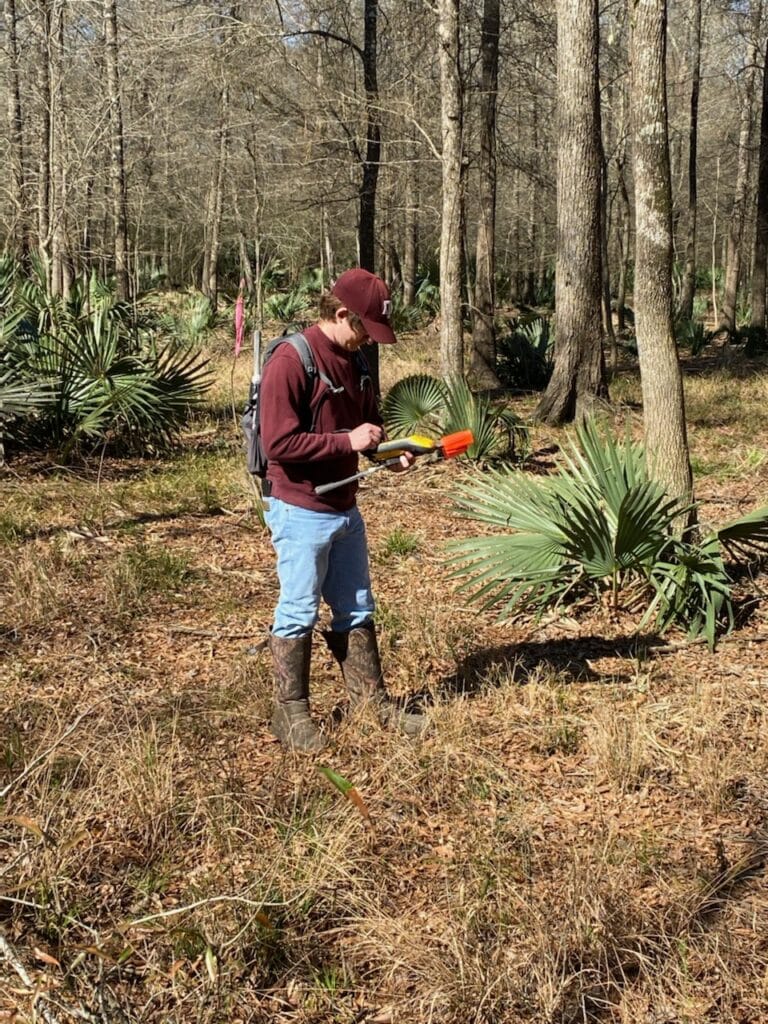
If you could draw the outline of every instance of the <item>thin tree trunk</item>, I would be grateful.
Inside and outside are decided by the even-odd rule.
[[[364,21],[363,73],[366,98],[366,151],[363,165],[360,199],[359,239],[361,268],[375,273],[375,236],[376,194],[381,153],[380,117],[378,112],[377,45],[378,0],[365,0]]]
[[[40,28],[41,38],[38,71],[40,102],[40,123],[38,161],[37,200],[38,207],[37,212],[38,246],[45,269],[47,286],[50,287],[51,239],[50,231],[51,223],[50,213],[51,203],[51,163],[52,159],[51,142],[52,108],[53,104],[51,68],[52,22],[51,0],[39,0]]]
[[[736,179],[727,242],[725,279],[720,320],[718,328],[734,335],[737,327],[737,313],[738,291],[742,273],[742,253],[749,187],[754,91],[754,70],[757,54],[756,44],[753,37],[748,49],[747,64],[744,73],[744,94],[741,110]]]
[[[610,348],[612,370],[616,370],[618,363],[618,351],[612,316],[608,242],[610,229],[608,193],[608,167],[604,150],[601,145],[601,256],[603,333]]]
[[[763,67],[758,175],[756,221],[751,298],[751,328],[766,334],[766,289],[768,285],[768,93],[768,61]]]
[[[621,110],[617,164],[617,174],[620,202],[617,232],[617,237],[619,248],[620,262],[616,301],[617,329],[620,335],[626,331],[626,307],[627,285],[630,257],[632,214],[626,176],[628,126],[627,103],[628,99],[625,85],[622,88],[620,110]]]
[[[377,45],[378,0],[364,0],[364,11],[363,75],[366,101],[366,148],[360,192],[358,242],[360,267],[375,273],[375,247],[376,195],[381,154],[381,138],[380,117],[378,108]],[[369,344],[364,347],[375,392],[380,392],[379,371],[379,352],[377,344]]]
[[[229,86],[225,83],[221,91],[220,108],[219,142],[213,176],[209,207],[209,216],[207,228],[208,243],[206,248],[203,284],[203,291],[211,304],[212,309],[216,311],[218,300],[218,264],[223,206],[224,183],[228,159],[229,133],[228,121],[229,115]]]
[[[460,63],[459,0],[438,0],[438,36],[441,94],[442,182],[442,205],[440,261],[441,327],[440,356],[442,375],[463,375],[464,369],[461,298],[462,236],[462,154],[463,140],[462,89]]]
[[[105,58],[106,88],[109,102],[110,150],[109,176],[112,207],[114,261],[117,297],[121,300],[128,299],[130,292],[127,217],[127,195],[124,154],[124,135],[120,87],[118,34],[116,0],[104,0]]]
[[[8,52],[7,91],[8,95],[9,155],[11,182],[11,197],[14,211],[10,231],[14,249],[23,256],[27,255],[30,247],[29,228],[27,213],[25,161],[19,67],[16,0],[5,0],[4,7]]]
[[[326,266],[329,282],[335,281],[336,275],[336,263],[333,243],[330,232],[330,220],[327,208],[324,204],[322,212],[323,230]]]
[[[557,0],[558,49],[557,94],[558,111],[557,212],[556,326],[555,363],[551,380],[536,409],[536,417],[552,425],[586,417],[596,397],[605,393],[602,352],[601,217],[601,159],[598,48],[598,0]]]
[[[254,283],[253,268],[249,257],[243,219],[239,201],[237,187],[233,185],[232,190],[232,198],[233,212],[236,220],[241,269],[241,274],[245,281],[247,291],[249,295],[253,295]]]
[[[51,107],[49,152],[50,164],[49,222],[50,244],[50,287],[53,294],[68,296],[72,280],[71,269],[69,265],[66,231],[66,180],[64,146],[66,134],[66,114],[64,105],[63,86],[64,6],[63,0],[54,0],[51,10],[49,47],[50,61]]]
[[[476,273],[472,314],[472,370],[480,386],[494,388],[500,386],[495,370],[496,356],[495,321],[495,234],[497,177],[496,164],[496,115],[498,84],[500,9],[499,0],[484,0],[481,47],[481,92],[479,101],[480,149],[478,172],[478,203],[479,209],[476,246]]]
[[[406,307],[414,305],[416,293],[418,213],[417,182],[416,165],[412,142],[409,141],[405,175],[405,200],[404,223],[403,258],[403,303]]]
[[[698,116],[701,70],[702,10],[701,0],[691,0],[691,35],[689,49],[692,61],[692,77],[690,101],[688,167],[687,236],[685,266],[682,285],[680,304],[681,315],[688,320],[692,319],[696,282],[696,265],[698,197],[697,172],[698,137]]]
[[[688,505],[692,496],[692,479],[686,428],[682,379],[673,332],[671,187],[667,119],[666,76],[666,0],[634,0],[631,39],[631,103],[635,173],[636,258],[635,263],[635,311],[643,403],[646,448],[651,470],[666,487],[670,496]]]
[[[618,238],[620,262],[616,293],[617,332],[622,336],[626,331],[626,308],[627,284],[629,265],[629,254],[631,242],[631,213],[626,185],[623,181],[621,190],[622,198],[620,220],[618,228]]]

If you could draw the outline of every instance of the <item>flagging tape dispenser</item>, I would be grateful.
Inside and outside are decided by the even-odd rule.
[[[454,458],[465,453],[475,441],[471,430],[463,430],[445,436],[438,441],[419,434],[384,442],[371,451],[365,453],[370,460],[375,463],[372,467],[344,479],[315,487],[315,493],[321,495],[339,487],[367,477],[381,469],[397,465],[403,454],[410,453],[416,457],[428,455],[434,460]]]

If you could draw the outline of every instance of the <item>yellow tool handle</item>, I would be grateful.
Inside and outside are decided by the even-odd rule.
[[[378,462],[398,457],[406,452],[410,452],[416,455],[426,454],[435,450],[437,446],[437,442],[430,438],[420,435],[411,435],[407,437],[384,442],[368,455],[373,462]]]

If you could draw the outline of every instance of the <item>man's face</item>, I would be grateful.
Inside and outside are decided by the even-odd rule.
[[[338,311],[337,316],[342,322],[343,331],[341,336],[338,340],[340,345],[348,351],[356,351],[369,341],[369,337],[364,327],[357,317],[351,314],[349,310],[344,309]],[[344,315],[338,317],[339,312]]]

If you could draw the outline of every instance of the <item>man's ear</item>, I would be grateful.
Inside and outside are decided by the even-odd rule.
[[[348,319],[350,311],[346,306],[341,306],[336,309],[336,314],[335,314],[337,321],[342,321]]]

